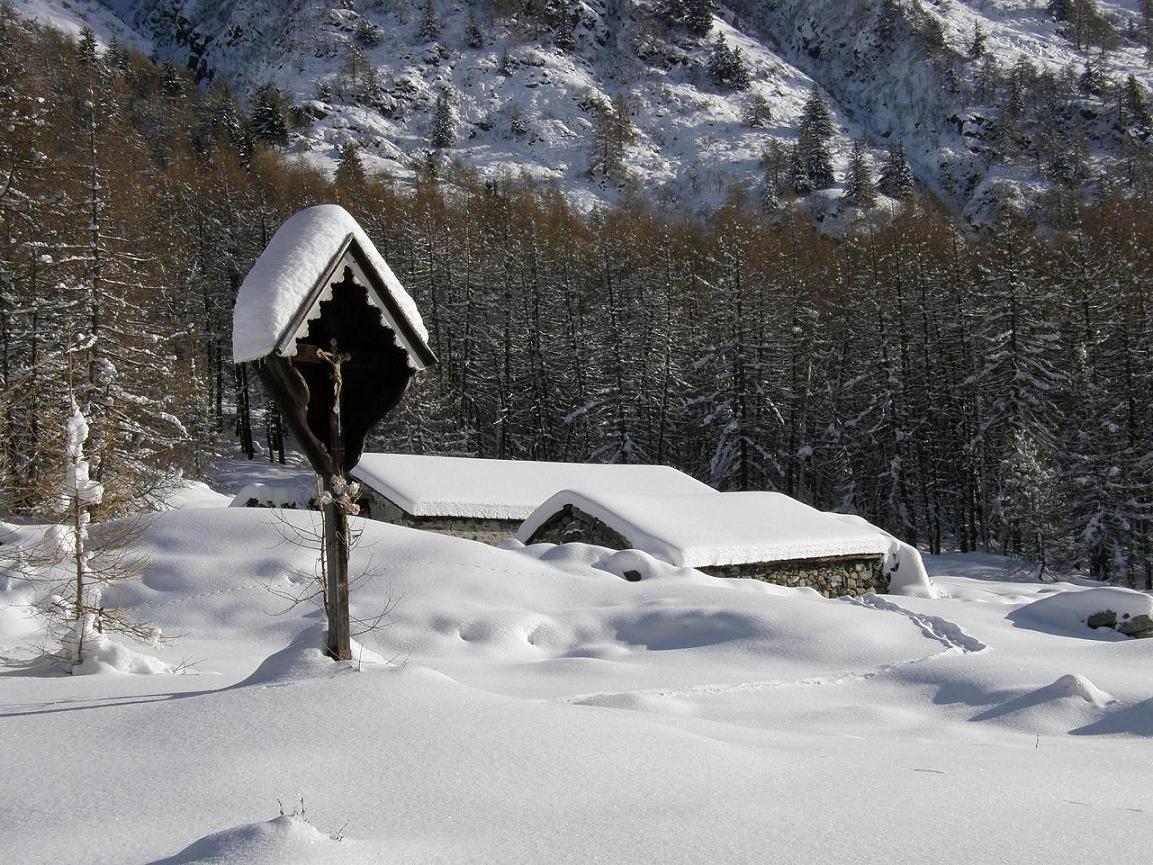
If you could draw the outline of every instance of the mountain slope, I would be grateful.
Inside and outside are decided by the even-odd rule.
[[[833,160],[840,178],[852,137],[867,137],[877,158],[889,141],[904,140],[920,181],[976,220],[1002,199],[1036,198],[1055,180],[1040,151],[1051,135],[1039,129],[1034,96],[1046,71],[1071,83],[1088,61],[1099,64],[1107,80],[1133,74],[1148,89],[1150,80],[1140,0],[1098,1],[1100,23],[1086,36],[1080,22],[1056,21],[1044,4],[1023,0],[736,0],[720,5],[708,37],[696,37],[662,19],[658,0],[436,0],[431,33],[422,0],[240,0],[105,0],[100,9],[59,0],[22,0],[17,7],[38,16],[73,21],[83,15],[106,38],[118,35],[110,20],[132,28],[159,55],[176,57],[202,79],[224,79],[244,95],[269,82],[289,95],[310,122],[293,136],[292,150],[330,166],[342,143],[362,144],[368,165],[407,177],[430,144],[435,100],[444,91],[451,107],[458,142],[443,153],[492,176],[522,173],[557,185],[587,205],[613,200],[623,187],[635,185],[651,196],[689,206],[715,205],[734,182],[752,190],[760,182],[762,154],[773,139],[792,142],[801,108],[814,80],[828,94],[838,128]],[[1087,151],[1086,167],[1074,180],[1084,186],[1110,167],[1133,136],[1098,119],[1108,114],[1112,94],[1065,89],[1061,107]],[[627,176],[604,176],[596,167],[594,138],[599,108],[623,97],[637,134],[627,148]],[[741,52],[753,82],[746,91],[716,84],[708,72],[709,55],[717,36]],[[1025,113],[1009,137],[997,124],[1007,102],[1024,86]],[[755,129],[743,121],[756,96],[771,107],[771,120]],[[969,56],[978,29],[983,37],[982,57]]]

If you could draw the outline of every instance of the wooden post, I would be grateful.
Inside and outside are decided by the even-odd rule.
[[[343,472],[344,448],[340,401],[342,386],[342,364],[349,359],[349,355],[340,353],[334,338],[331,342],[331,352],[319,351],[318,355],[331,364],[333,397],[330,406],[330,450],[333,475],[323,480],[327,501],[323,508],[323,520],[328,586],[328,630],[326,653],[335,660],[351,660],[348,572],[349,547],[347,514],[344,507],[348,500]]]
[[[330,479],[324,482],[328,500],[322,511],[327,577],[327,603],[328,630],[325,653],[335,660],[351,660],[348,573],[348,562],[349,554],[347,517],[337,497],[339,493]]]

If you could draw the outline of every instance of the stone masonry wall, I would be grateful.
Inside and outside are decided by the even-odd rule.
[[[887,593],[889,581],[883,570],[882,556],[862,556],[761,563],[699,568],[702,572],[719,577],[751,578],[788,587],[810,586],[827,597],[856,596],[868,592]]]
[[[459,517],[423,517],[409,514],[386,497],[364,484],[359,502],[362,516],[380,521],[463,538],[489,544],[495,544],[513,535],[521,523],[516,520],[483,519]]]

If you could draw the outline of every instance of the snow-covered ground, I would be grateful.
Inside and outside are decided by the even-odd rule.
[[[1143,854],[1153,840],[1153,767],[1147,759],[1153,730],[1153,643],[1044,616],[1015,616],[1026,604],[1084,590],[1083,584],[1038,584],[1007,560],[977,555],[926,558],[942,598],[874,597],[851,601],[671,568],[633,584],[604,569],[605,551],[581,546],[501,549],[363,520],[352,571],[368,574],[353,590],[354,615],[390,609],[384,629],[360,637],[359,664],[339,666],[319,657],[320,615],[308,606],[291,609],[264,585],[291,591],[311,566],[310,554],[284,541],[285,521],[306,529],[315,514],[212,506],[202,490],[189,498],[201,507],[158,514],[138,542],[151,561],[141,582],[119,589],[119,602],[180,638],[155,653],[185,674],[62,676],[23,663],[38,635],[24,605],[32,594],[16,580],[0,596],[0,856],[4,863],[470,863],[474,862],[1095,863]],[[8,528],[2,539],[10,543],[32,531]]]

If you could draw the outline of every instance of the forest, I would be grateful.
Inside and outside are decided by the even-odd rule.
[[[361,222],[423,312],[439,362],[413,389],[373,444],[377,449],[504,458],[668,463],[723,490],[776,489],[824,509],[859,513],[924,550],[988,550],[1027,558],[1040,574],[1077,568],[1103,580],[1153,589],[1153,258],[1153,206],[1141,166],[1099,181],[1094,197],[1055,194],[1044,223],[1009,209],[984,230],[968,226],[923,192],[835,237],[794,206],[766,207],[760,190],[736,188],[708,218],[654,205],[627,187],[618,206],[582,214],[554,189],[519,178],[484,180],[431,154],[415,154],[416,183],[367,174],[352,147],[344,150],[334,178],[283,149],[290,127],[305,120],[270,92],[244,108],[221,84],[202,90],[176,66],[22,21],[0,6],[0,514],[47,514],[59,507],[58,480],[72,400],[85,407],[94,476],[106,486],[105,516],[150,508],[159,489],[179,475],[196,477],[217,453],[239,447],[254,459],[284,459],[280,424],[249,369],[231,364],[231,308],[238,286],[275,229],[290,214],[313,203],[340,202]]]

